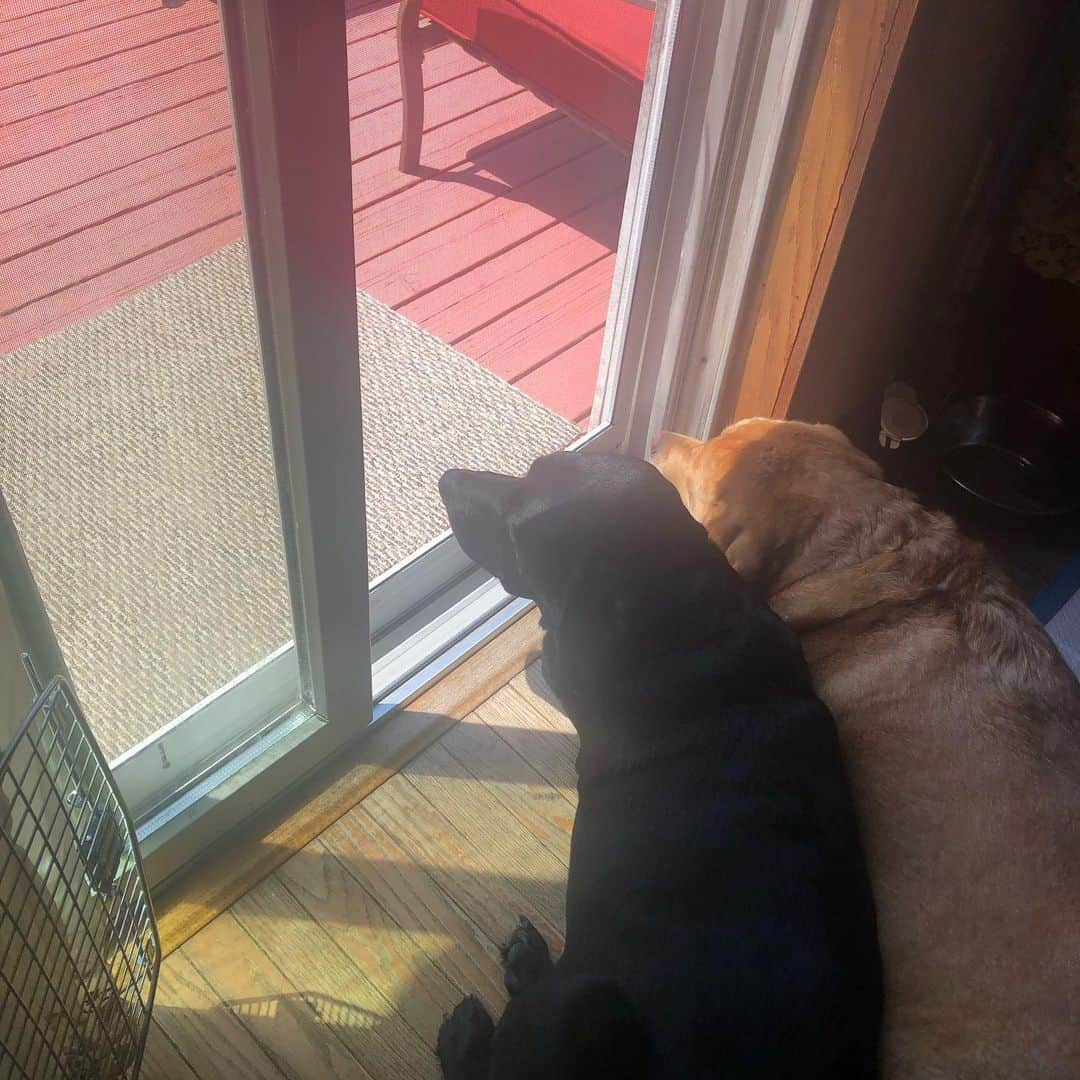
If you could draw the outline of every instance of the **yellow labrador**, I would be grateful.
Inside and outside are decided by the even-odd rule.
[[[979,545],[963,537],[947,516],[924,509],[912,494],[883,482],[881,469],[833,427],[748,419],[705,443],[675,435],[662,436],[654,460],[735,567],[760,585],[773,607],[799,631],[817,691],[835,714],[860,813],[877,902],[886,987],[883,1075],[893,1080],[1077,1080],[1080,1076],[1080,686],[1049,638]]]

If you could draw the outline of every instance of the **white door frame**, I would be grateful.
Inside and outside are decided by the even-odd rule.
[[[616,417],[623,406],[631,411],[622,426],[627,452],[645,452],[663,427],[706,438],[717,419],[724,384],[752,292],[755,258],[769,215],[776,212],[775,180],[784,140],[795,136],[793,120],[815,37],[833,5],[827,0],[682,0],[667,65],[685,75],[669,82],[652,165],[652,198],[633,212],[642,216],[640,226],[621,237],[620,258],[629,269],[613,293],[604,356],[620,356],[628,374],[636,369],[642,374],[633,392],[622,394],[622,405],[597,401]],[[650,168],[645,154],[633,164],[642,172]]]
[[[292,658],[283,649],[216,696],[199,718],[204,725],[218,711],[223,722],[241,720],[249,734],[223,763],[200,762],[179,772],[180,747],[192,758],[200,753],[195,715],[171,727],[172,756],[160,737],[117,765],[116,775],[137,819],[147,875],[152,885],[162,881],[223,833],[348,742],[369,723],[372,711],[363,453],[352,230],[341,228],[352,216],[345,11],[339,0],[221,0],[220,11],[244,216],[264,373],[295,636]],[[133,798],[126,776],[156,750],[162,753],[156,771],[184,781],[183,793],[154,812]],[[275,680],[286,690],[283,713],[273,699]],[[252,731],[251,697],[262,697],[258,723]]]

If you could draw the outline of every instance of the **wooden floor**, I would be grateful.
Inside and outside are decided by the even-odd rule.
[[[441,44],[427,54],[422,177],[403,174],[396,169],[402,118],[395,34],[396,0],[349,0],[348,41],[357,284],[571,420],[581,420],[591,406],[628,167],[625,156],[452,43]],[[160,0],[12,0],[0,5],[0,351],[6,351],[89,317],[242,235],[242,224],[216,6],[206,0],[166,8]]]
[[[563,941],[565,882],[576,797],[574,761],[578,742],[570,724],[549,702],[537,669],[532,668],[516,678],[165,960],[142,1080],[350,1077],[390,1078],[439,1077],[432,1049],[442,1015],[467,993],[476,993],[497,1014],[505,1002],[497,951],[519,912],[528,915],[558,953]]]

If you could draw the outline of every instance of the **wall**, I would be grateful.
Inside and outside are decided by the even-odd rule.
[[[839,422],[858,436],[874,435],[881,388],[896,374],[910,370],[922,345],[920,333],[940,296],[938,289],[956,232],[981,173],[1001,144],[1050,17],[1061,8],[1058,0],[840,0],[832,33],[761,288],[761,300],[746,329],[745,365],[729,403],[728,416],[775,415]]]

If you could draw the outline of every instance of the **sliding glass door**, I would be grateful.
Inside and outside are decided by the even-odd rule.
[[[149,873],[157,881],[364,729],[371,719],[370,642],[356,301],[352,253],[345,12],[341,2],[191,2],[115,13],[103,4],[57,15],[50,8],[16,17],[0,67],[3,112],[18,119],[0,151],[0,196],[8,213],[0,239],[0,337],[7,351],[0,365],[0,475],[15,528],[4,535],[3,567],[42,680],[66,665],[140,829]]]
[[[561,449],[646,451],[646,425],[632,431],[633,401],[654,396],[657,372],[626,342],[649,205],[657,215],[652,186],[680,6],[643,0],[607,0],[591,15],[572,4],[550,8],[491,0],[465,5],[407,0],[399,5],[361,4],[348,18],[356,282],[359,293],[372,582],[373,671],[377,716],[403,701],[439,656],[480,640],[486,628],[523,609],[471,565],[447,531],[435,484],[445,467],[474,467],[521,473],[538,455]],[[365,321],[389,327],[398,353],[408,356],[391,393],[385,357],[364,359]],[[360,93],[380,81],[394,16],[402,102],[387,105]],[[530,49],[549,55],[558,68],[548,74],[535,64]]]
[[[604,0],[588,18],[569,3],[555,28],[534,3],[452,4],[436,0],[190,0],[126,17],[87,12],[72,24],[18,19],[22,45],[0,59],[0,101],[22,118],[0,171],[14,226],[0,233],[0,268],[19,288],[3,298],[0,475],[16,527],[0,535],[5,584],[43,680],[67,664],[136,819],[151,882],[162,882],[201,850],[363,734],[526,608],[470,564],[447,531],[435,484],[446,466],[522,471],[536,455],[563,448],[643,453],[681,376],[676,359],[700,289],[687,238],[704,236],[708,201],[743,182],[739,162],[757,94],[752,78],[791,29],[778,13],[810,3]],[[500,17],[518,20],[514,35],[499,37]]]

